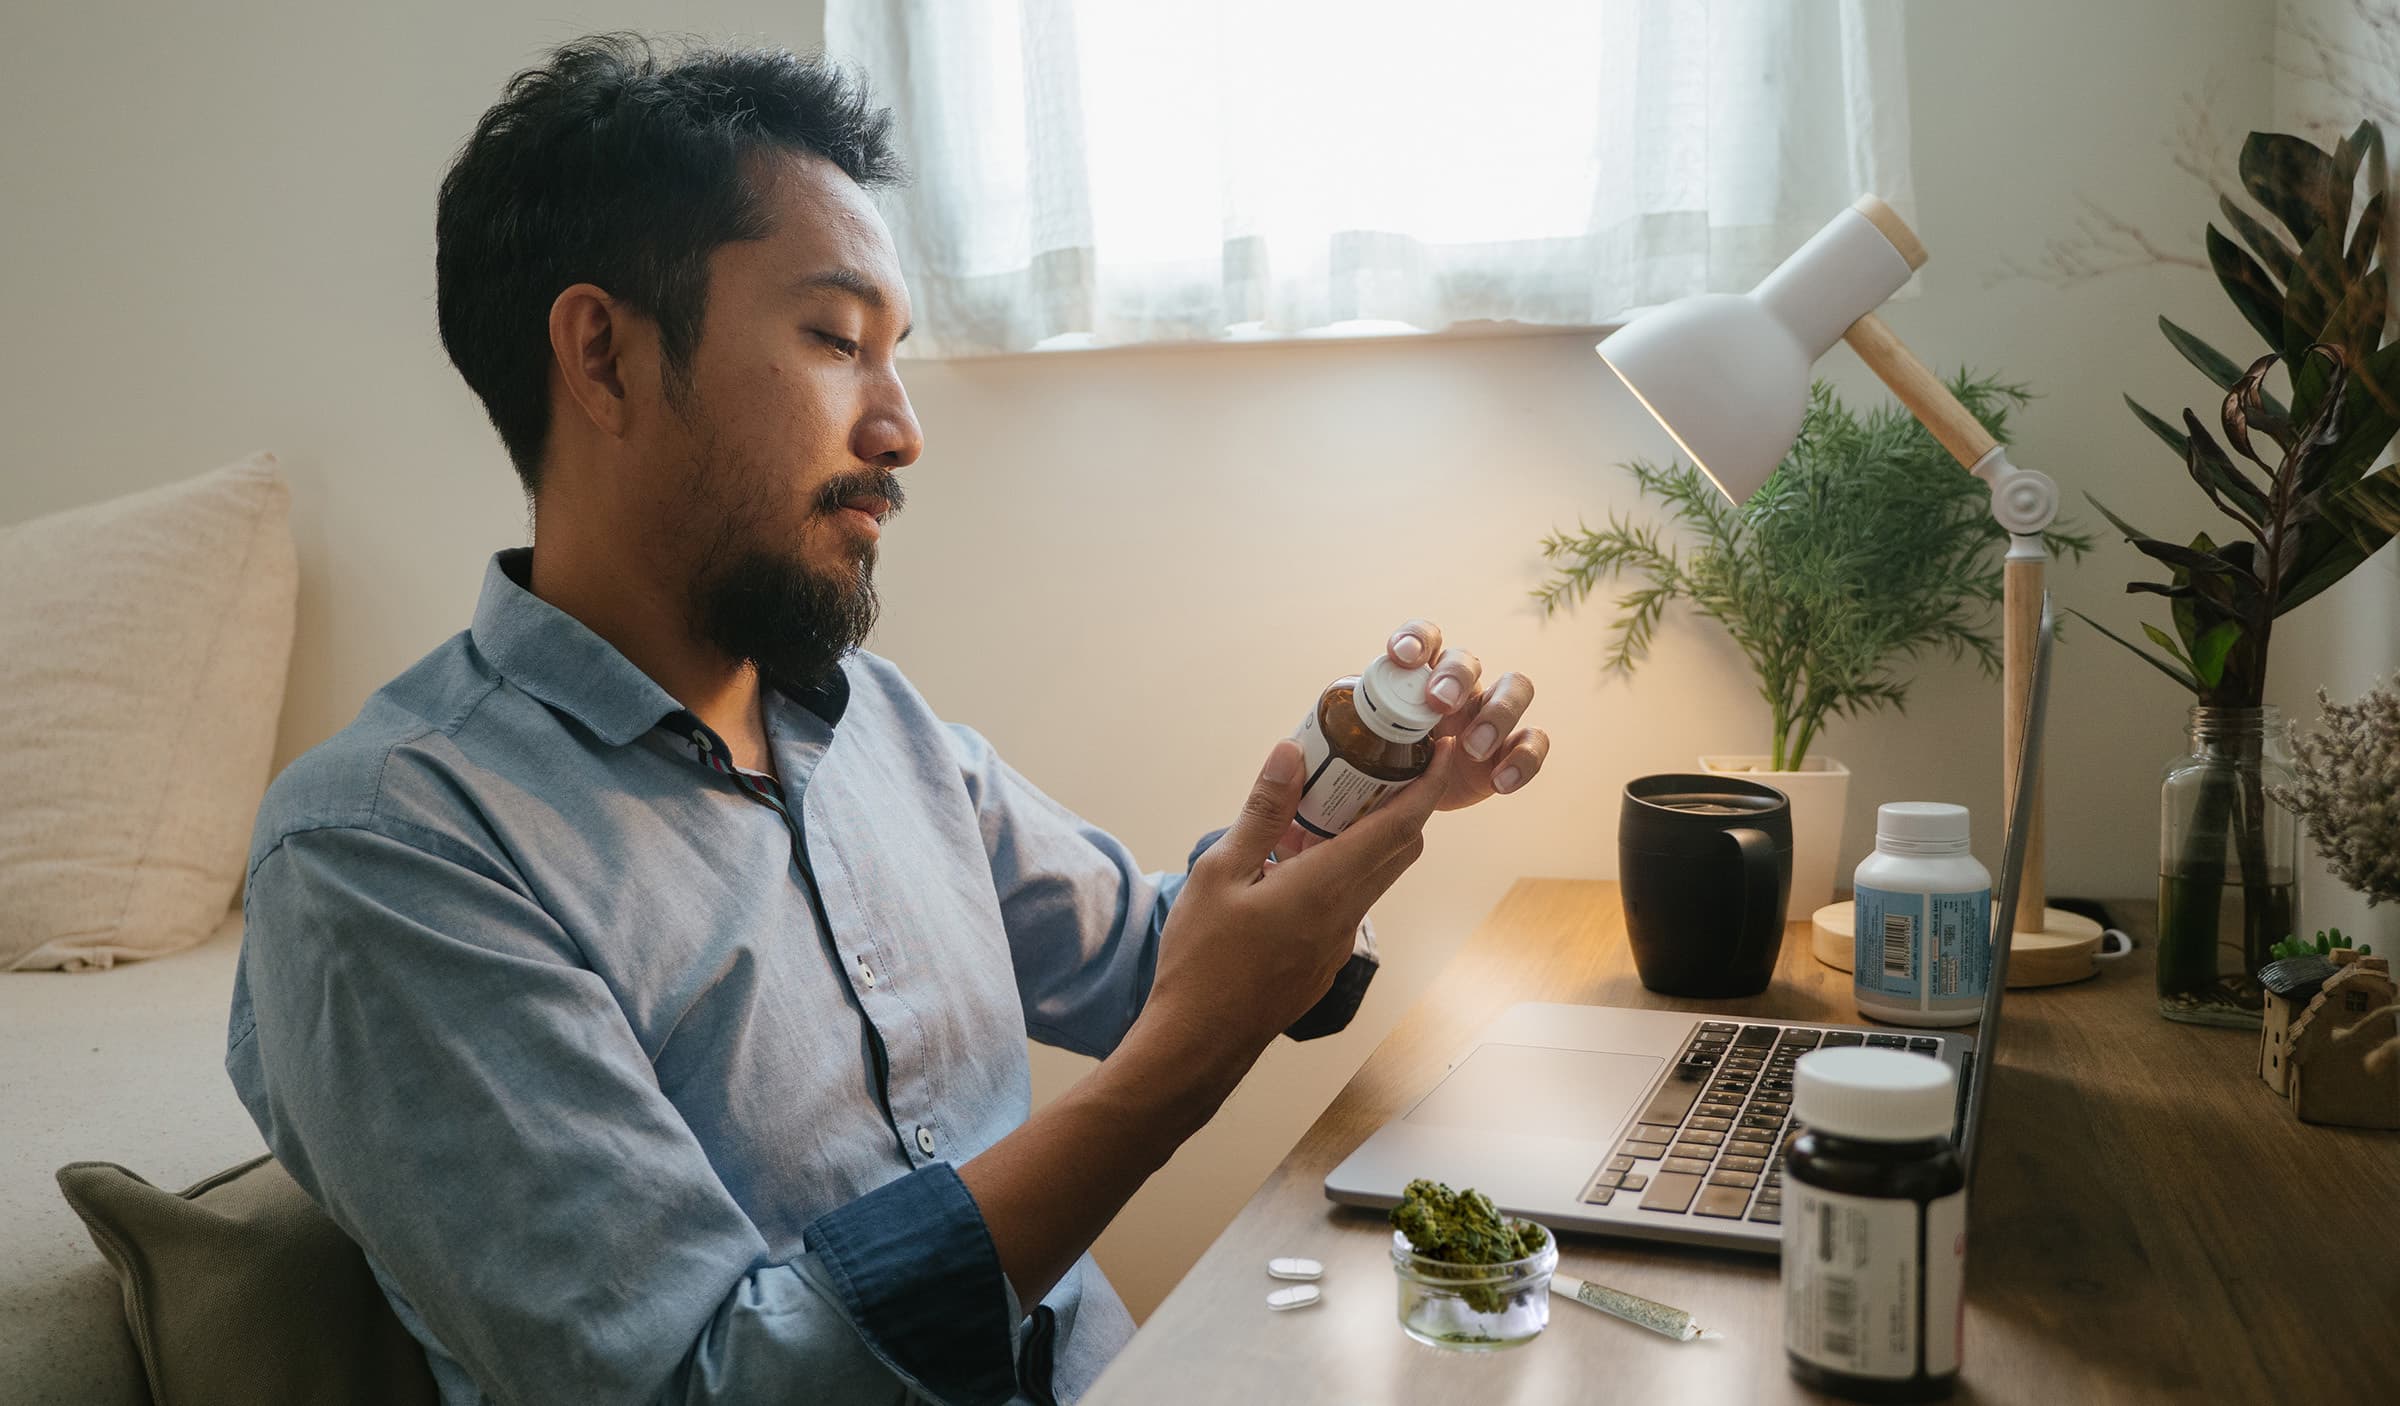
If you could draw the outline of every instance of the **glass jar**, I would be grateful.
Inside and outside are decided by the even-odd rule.
[[[2166,766],[2161,792],[2161,848],[2157,979],[2161,1014],[2175,1021],[2250,1028],[2260,1025],[2263,997],[2255,972],[2270,959],[2271,945],[2297,932],[2298,816],[2271,798],[2270,789],[2294,782],[2287,737],[2278,708],[2195,707],[2190,710],[2188,752]]]
[[[1497,1351],[1519,1346],[1538,1337],[1547,1324],[1551,1281],[1558,1258],[1556,1237],[1544,1231],[1544,1247],[1532,1256],[1491,1266],[1466,1266],[1416,1255],[1404,1233],[1393,1231],[1392,1257],[1398,1282],[1398,1318],[1409,1338],[1437,1348],[1468,1351]]]

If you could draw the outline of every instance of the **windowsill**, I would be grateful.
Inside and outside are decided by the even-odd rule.
[[[1268,332],[1255,323],[1239,325],[1218,338],[1128,343],[1100,343],[1087,333],[1062,334],[1026,351],[972,354],[944,360],[981,360],[1018,357],[1188,351],[1211,348],[1364,345],[1429,341],[1461,341],[1532,337],[1577,337],[1597,340],[1622,325],[1622,320],[1591,326],[1532,324],[1512,321],[1470,320],[1432,331],[1401,322],[1362,320],[1295,332]]]

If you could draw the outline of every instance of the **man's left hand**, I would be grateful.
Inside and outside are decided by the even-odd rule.
[[[1439,788],[1436,810],[1457,810],[1523,788],[1540,771],[1551,746],[1545,731],[1521,725],[1535,695],[1532,681],[1519,673],[1504,673],[1485,686],[1480,659],[1461,648],[1444,648],[1439,627],[1419,618],[1402,625],[1387,642],[1387,654],[1399,665],[1412,669],[1432,660],[1429,699],[1442,718],[1428,738],[1439,748],[1430,769],[1410,785]],[[1278,857],[1292,857],[1322,841],[1294,822],[1273,851]]]
[[[1459,737],[1461,756],[1449,767],[1438,766],[1425,778],[1444,787],[1435,809],[1454,810],[1521,789],[1541,770],[1551,744],[1543,729],[1521,726],[1534,697],[1534,685],[1525,675],[1508,671],[1484,685],[1481,660],[1465,649],[1445,648],[1439,626],[1418,618],[1401,626],[1387,643],[1387,653],[1397,663],[1410,669],[1431,660],[1430,702],[1444,716],[1431,735],[1432,740]]]

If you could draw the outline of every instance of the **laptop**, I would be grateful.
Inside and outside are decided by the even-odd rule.
[[[1371,1137],[1326,1177],[1325,1193],[1336,1202],[1373,1207],[1396,1206],[1408,1181],[1421,1177],[1478,1189],[1505,1211],[1560,1229],[1777,1253],[1780,1249],[1784,1146],[1798,1126],[1789,1117],[1793,1066],[1810,1049],[1860,1044],[1910,1051],[1951,1065],[1960,1091],[1956,1142],[1973,1177],[1989,1078],[1984,1076],[1997,1038],[2046,706],[2054,616],[2045,594],[2031,691],[1996,903],[1989,985],[1976,1037],[1951,1032],[1728,1017],[1688,1012],[1534,1003],[1514,1005],[1486,1027],[1430,1093]]]

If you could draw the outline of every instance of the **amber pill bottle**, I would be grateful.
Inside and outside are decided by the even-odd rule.
[[[1435,751],[1428,737],[1441,720],[1426,693],[1433,674],[1429,666],[1404,667],[1382,655],[1358,674],[1337,679],[1327,686],[1293,735],[1303,748],[1305,787],[1296,819],[1303,828],[1319,838],[1330,838],[1427,768]]]
[[[1949,1138],[1956,1118],[1956,1080],[1948,1066],[1924,1055],[1879,1048],[1847,1047],[1806,1053],[1795,1065],[1792,1117],[1801,1130],[1787,1150],[1782,1270],[1787,1358],[1794,1379],[1833,1396],[1861,1402],[1924,1402],[1945,1398],[1955,1390],[1960,1363],[1966,1220],[1965,1172]]]

